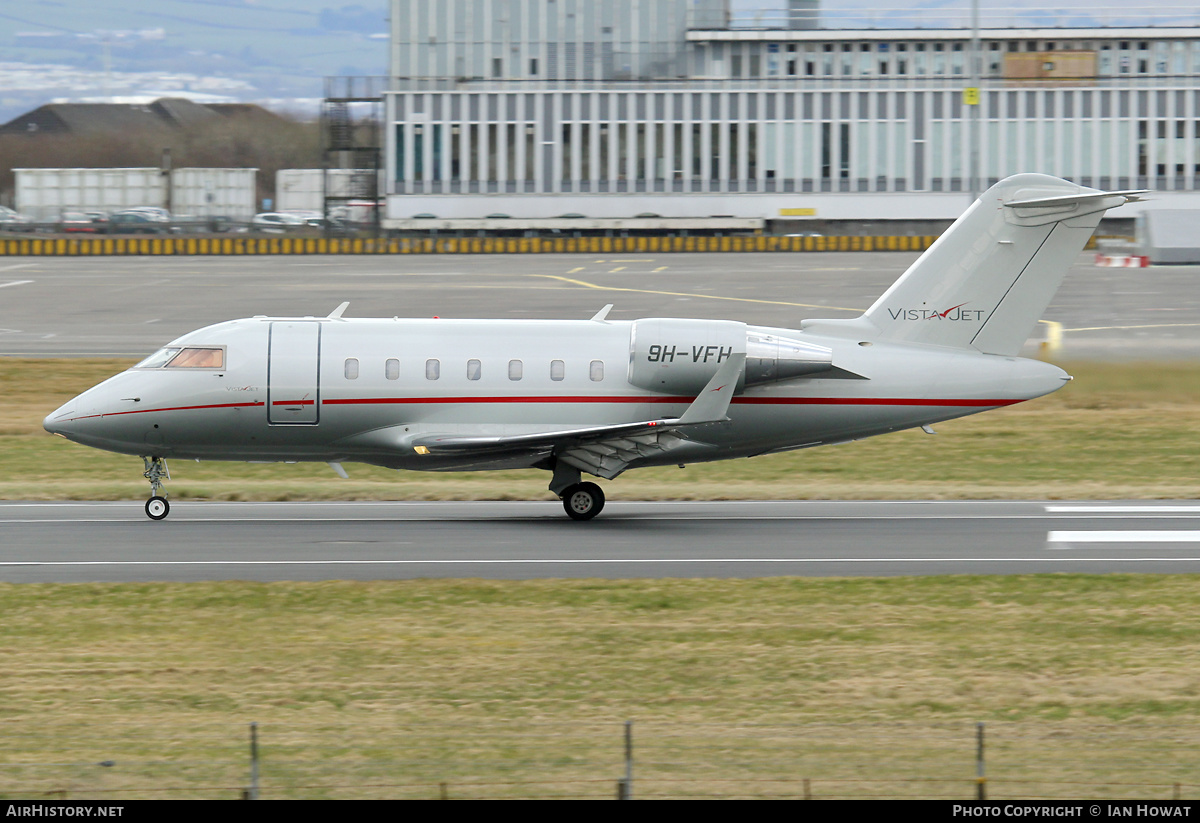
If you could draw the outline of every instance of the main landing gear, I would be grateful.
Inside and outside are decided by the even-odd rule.
[[[169,471],[165,459],[158,457],[143,457],[145,467],[144,476],[150,482],[152,495],[145,504],[145,512],[150,519],[157,521],[163,520],[169,514],[170,506],[166,498],[166,493],[159,494],[164,479],[170,479]]]
[[[553,464],[553,473],[549,488],[552,493],[560,497],[567,515],[574,520],[590,520],[600,513],[605,503],[605,497],[602,490],[597,484],[589,482],[581,482],[581,470],[563,461],[559,460]]]
[[[602,490],[597,484],[589,482],[573,484],[564,490],[561,497],[566,513],[574,520],[589,520],[601,512],[605,503],[605,497]]]
[[[553,463],[553,475],[550,480],[550,491],[563,501],[563,508],[572,521],[588,521],[600,513],[604,506],[604,491],[593,483],[580,483],[582,472],[572,465],[560,460]]]

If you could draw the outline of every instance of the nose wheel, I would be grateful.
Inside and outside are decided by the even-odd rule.
[[[153,520],[158,521],[164,519],[168,515],[170,508],[168,501],[163,497],[157,496],[153,496],[145,503],[145,510],[148,517]]]
[[[163,479],[170,479],[169,471],[165,459],[158,457],[147,457],[143,457],[145,467],[144,476],[151,484],[151,496],[145,504],[146,515],[151,519],[157,521],[163,520],[169,514],[170,506],[166,498],[166,492],[160,493]]]
[[[600,513],[605,503],[605,497],[601,488],[596,484],[588,482],[573,485],[564,490],[561,498],[567,515],[574,520],[590,520]]]

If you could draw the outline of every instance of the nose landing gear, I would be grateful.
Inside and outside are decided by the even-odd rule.
[[[168,516],[170,506],[166,498],[166,493],[159,494],[164,479],[170,480],[169,472],[165,459],[161,457],[143,457],[145,467],[144,476],[150,482],[152,495],[145,504],[145,512],[150,519],[157,521],[162,520]]]

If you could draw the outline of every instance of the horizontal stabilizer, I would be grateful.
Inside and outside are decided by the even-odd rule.
[[[1040,208],[1081,205],[1087,203],[1097,203],[1114,196],[1125,197],[1125,203],[1141,202],[1143,198],[1139,195],[1147,194],[1151,190],[1122,190],[1108,192],[1098,191],[1093,193],[1028,199],[1005,202],[1004,205],[1011,208]]]

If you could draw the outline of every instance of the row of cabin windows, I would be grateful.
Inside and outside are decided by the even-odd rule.
[[[550,380],[555,381],[564,381],[566,372],[565,360],[551,360],[550,365]],[[523,379],[524,366],[522,360],[514,359],[508,362],[508,378],[512,381],[519,381]],[[466,375],[468,380],[475,381],[482,378],[482,362],[477,359],[469,359],[467,363]],[[595,383],[604,380],[604,362],[600,360],[591,360],[589,366],[589,379]],[[427,359],[425,367],[425,375],[428,380],[440,380],[441,364],[439,359]],[[398,380],[400,375],[400,360],[392,358],[385,361],[385,377],[389,380]],[[344,372],[346,379],[358,379],[360,372],[360,366],[358,358],[346,358]]]

